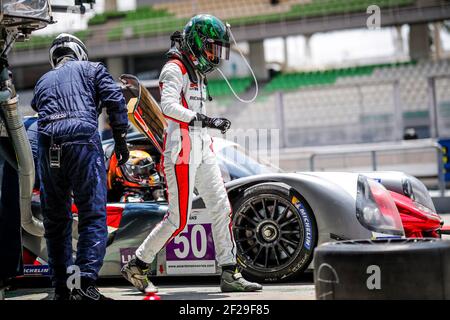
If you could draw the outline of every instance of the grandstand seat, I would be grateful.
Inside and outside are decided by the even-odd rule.
[[[149,37],[160,34],[166,34],[183,27],[190,16],[202,12],[208,12],[228,21],[232,25],[236,26],[249,24],[264,23],[318,16],[346,13],[364,10],[374,1],[365,0],[284,0],[273,6],[268,0],[238,0],[220,1],[198,0],[194,3],[190,0],[169,1],[155,1],[153,6],[140,7],[133,11],[121,12],[105,12],[94,16],[88,22],[90,26],[102,26],[107,34],[106,40],[113,41],[124,39],[130,37]],[[32,49],[39,49],[48,45],[49,40],[40,36],[33,36],[34,40],[17,46],[15,50]],[[416,0],[378,0],[377,4],[382,8],[409,5],[413,4]],[[320,78],[314,81],[327,83],[325,79]],[[94,31],[91,35],[95,35]]]
[[[215,100],[212,112],[225,115],[230,118],[235,129],[252,127],[257,128],[277,128],[279,115],[275,91],[283,91],[282,97],[285,116],[285,129],[292,145],[310,145],[388,140],[393,139],[395,123],[394,111],[395,103],[393,82],[399,81],[400,101],[404,120],[417,122],[418,120],[427,122],[429,115],[428,77],[436,75],[436,95],[440,112],[442,127],[450,132],[450,106],[450,61],[444,60],[437,62],[409,62],[372,65],[341,69],[291,73],[278,75],[262,90],[259,98],[250,107],[228,101],[239,112],[232,113],[230,108],[220,108],[223,98]]]

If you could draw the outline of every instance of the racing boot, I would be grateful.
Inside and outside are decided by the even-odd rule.
[[[220,286],[222,292],[250,292],[259,291],[263,289],[262,285],[258,284],[259,283],[251,282],[247,281],[237,269],[226,268],[222,268],[222,272]]]
[[[56,287],[54,290],[53,300],[61,300],[59,301],[69,300],[71,292],[67,287],[63,286],[64,287]]]
[[[148,278],[149,265],[135,258],[130,261],[122,268],[121,272],[124,278],[128,280],[131,284],[139,290],[144,293],[157,293],[158,291],[157,287],[153,285],[153,284]]]
[[[94,282],[93,280],[81,278],[81,288],[76,288],[72,289],[69,300],[81,301],[83,300],[100,301],[109,300],[113,300],[113,299],[106,297],[102,294],[99,291]]]

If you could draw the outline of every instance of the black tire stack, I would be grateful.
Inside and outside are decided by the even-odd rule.
[[[389,299],[393,300],[406,299],[450,299],[450,241],[438,239],[387,239],[385,240],[364,240],[344,241],[325,244],[315,249],[314,264],[314,278],[316,290],[316,298],[330,300],[339,299]]]

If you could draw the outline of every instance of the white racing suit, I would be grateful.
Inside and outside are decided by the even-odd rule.
[[[165,134],[164,141],[163,165],[168,189],[168,199],[169,205],[168,212],[162,221],[155,227],[136,251],[136,256],[141,260],[147,263],[151,263],[162,248],[174,237],[183,231],[189,219],[194,189],[195,186],[201,196],[212,219],[212,229],[217,261],[219,266],[236,264],[236,246],[233,238],[231,226],[231,208],[220,171],[212,146],[212,139],[205,128],[188,126],[189,122],[199,113],[205,114],[206,88],[203,77],[198,74],[198,84],[191,82],[186,69],[182,62],[174,59],[169,61],[163,68],[160,76],[161,108],[168,122],[168,127]]]

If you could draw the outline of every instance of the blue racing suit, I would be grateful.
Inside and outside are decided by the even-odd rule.
[[[102,107],[106,108],[113,131],[126,132],[128,123],[125,100],[120,89],[103,64],[69,59],[44,75],[36,83],[32,106],[38,113],[38,169],[40,180],[41,202],[49,260],[49,265],[53,275],[53,286],[66,286],[67,267],[72,265],[72,231],[71,192],[78,211],[78,236],[77,252],[75,264],[80,268],[81,276],[95,281],[104,259],[107,238],[106,209],[107,190],[106,185],[106,171],[101,141],[98,131],[98,117]],[[51,167],[50,162],[50,146],[57,146],[61,147],[59,168]]]

